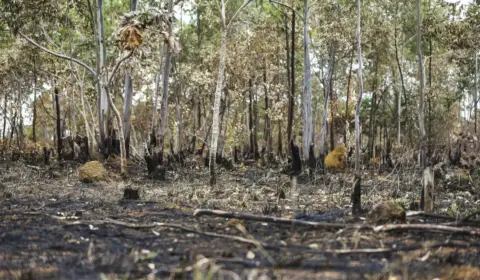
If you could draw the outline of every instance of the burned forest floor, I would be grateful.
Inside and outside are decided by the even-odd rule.
[[[105,165],[109,175],[107,181],[84,183],[78,180],[78,163],[53,163],[49,166],[3,161],[0,165],[0,279],[436,279],[480,279],[480,215],[471,215],[480,209],[480,177],[465,174],[454,168],[444,171],[443,177],[435,179],[435,212],[429,216],[414,211],[420,196],[420,179],[416,170],[411,168],[384,171],[366,170],[362,175],[362,203],[365,213],[352,215],[350,197],[354,178],[348,170],[326,174],[317,174],[313,179],[300,175],[295,193],[290,191],[290,178],[277,169],[254,166],[238,166],[233,170],[219,170],[216,187],[210,188],[208,169],[186,169],[168,170],[166,182],[155,181],[147,177],[146,167],[139,163],[129,165],[130,178],[123,182],[114,166]],[[381,201],[395,201],[405,207],[408,215],[402,225],[417,225],[411,228],[406,227],[390,228],[368,224],[367,211]],[[285,218],[279,221],[221,217],[214,215],[193,215],[196,209],[219,210]],[[125,188],[139,189],[140,199],[128,200],[123,198]],[[294,218],[313,223],[307,224],[284,222]]]

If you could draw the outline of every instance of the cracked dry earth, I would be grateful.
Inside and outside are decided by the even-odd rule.
[[[300,196],[294,199],[280,199],[277,208],[277,187],[282,185],[282,177],[264,180],[244,178],[246,172],[221,173],[217,189],[213,190],[206,186],[208,175],[206,171],[168,172],[168,181],[160,183],[145,178],[143,167],[130,167],[132,175],[129,182],[121,184],[111,169],[109,182],[86,184],[77,180],[77,165],[31,167],[19,162],[0,163],[0,279],[436,279],[480,279],[480,238],[474,236],[435,232],[408,231],[396,232],[378,232],[354,229],[324,229],[208,216],[194,217],[193,212],[197,207],[260,214],[270,205],[270,215],[280,216],[295,215],[306,209],[311,213],[327,213],[331,210],[344,210],[348,213],[349,191],[345,184],[338,180],[327,186],[320,184],[302,188]],[[122,200],[124,186],[141,187],[141,199],[134,201]],[[259,241],[262,245],[229,240],[224,235],[242,237],[246,239]],[[363,222],[348,215],[334,221],[340,223]],[[381,193],[382,187],[378,183],[374,190]],[[380,248],[387,250],[355,250]]]

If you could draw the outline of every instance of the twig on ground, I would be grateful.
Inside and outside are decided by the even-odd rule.
[[[398,230],[412,230],[431,231],[435,231],[453,233],[461,233],[471,235],[480,236],[480,231],[474,230],[470,228],[463,228],[447,226],[442,225],[420,224],[392,224],[390,225],[384,225],[375,227],[374,230],[376,232],[384,232]]]
[[[193,215],[198,217],[203,215],[207,215],[218,216],[228,218],[234,218],[246,220],[250,220],[268,222],[276,223],[280,224],[299,225],[314,227],[319,228],[343,229],[348,228],[371,228],[370,226],[364,225],[353,224],[351,225],[335,223],[317,222],[313,222],[295,219],[290,219],[278,217],[271,216],[257,215],[245,213],[234,212],[230,212],[218,210],[200,209],[196,209]]]

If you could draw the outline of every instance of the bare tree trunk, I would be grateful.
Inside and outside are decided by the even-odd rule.
[[[174,153],[177,154],[181,151],[182,147],[181,143],[182,139],[182,124],[181,111],[180,113],[181,108],[180,106],[181,102],[180,97],[180,93],[182,90],[181,88],[179,93],[178,91],[175,97],[176,112],[175,113],[176,127],[177,131],[176,132],[175,138]]]
[[[306,161],[309,157],[309,152],[310,146],[312,139],[312,95],[311,80],[310,57],[310,47],[309,49],[310,42],[308,28],[309,30],[308,19],[308,0],[304,0],[304,13],[303,17],[304,23],[304,77],[303,100],[303,156]]]
[[[254,92],[253,107],[253,113],[254,123],[253,129],[254,149],[254,158],[257,159],[258,159],[259,152],[258,145],[258,108],[257,104],[258,94],[258,89],[256,85],[255,86]]]
[[[421,159],[421,167],[422,171],[426,168],[425,147],[425,131],[424,108],[424,71],[421,42],[422,38],[421,27],[421,0],[416,0],[417,26],[417,44],[418,58],[420,79],[419,84],[419,98],[420,96],[419,105],[419,121],[420,143],[419,143]]]
[[[475,131],[475,135],[477,135],[477,113],[478,95],[478,53],[476,50],[475,55],[475,75],[474,80],[475,78],[474,85],[475,89],[474,98],[474,113]]]
[[[269,95],[269,88],[267,82],[267,66],[266,59],[264,59],[264,71],[263,75],[264,85],[265,107],[265,129],[264,138],[266,145],[266,151],[269,155],[272,151],[272,144],[271,123],[269,115],[270,104]]]
[[[369,158],[371,158],[375,157],[374,152],[375,143],[376,135],[376,127],[377,129],[376,120],[376,116],[377,94],[377,85],[378,71],[379,57],[378,50],[376,54],[374,80],[372,90],[372,95],[370,113],[369,127],[368,150],[368,154]]]
[[[249,81],[249,98],[248,119],[248,127],[250,143],[249,145],[250,147],[250,154],[251,156],[255,156],[255,135],[253,127],[254,127],[254,123],[253,108],[254,104],[253,97],[253,85],[252,78],[250,78]]]
[[[61,126],[61,117],[60,110],[59,97],[58,88],[56,87],[54,88],[54,92],[56,111],[56,128],[57,148],[57,152],[58,160],[62,160],[62,145]]]
[[[196,128],[198,110],[197,101],[198,100],[195,94],[192,97],[193,110],[192,115],[193,118],[192,123],[192,137],[191,144],[190,148],[192,153],[195,152],[196,144],[196,133],[197,126]]]
[[[105,86],[107,83],[107,78],[105,74],[106,58],[106,49],[104,35],[104,8],[103,10],[104,0],[96,0],[97,26],[97,45],[98,47],[97,72],[100,78],[97,84],[97,92],[99,93],[98,100],[98,114],[99,124],[100,138],[100,142],[102,146],[108,132],[108,118],[109,112],[108,99],[106,90]]]
[[[290,52],[291,50],[290,61],[290,83],[289,88],[290,86],[289,105],[288,113],[287,134],[287,143],[290,143],[292,136],[292,130],[294,114],[295,100],[295,23],[296,15],[295,10],[292,10],[292,22],[291,41],[291,45]],[[287,144],[287,154],[291,153],[290,152],[290,146],[291,145]]]
[[[320,156],[322,157],[326,155],[325,147],[327,130],[327,123],[328,105],[330,102],[331,93],[330,95],[331,87],[331,82],[333,74],[335,56],[335,52],[332,44],[330,48],[329,61],[327,71],[327,82],[324,88],[324,107],[322,121],[322,127],[320,133],[320,143],[319,141],[320,149]]]
[[[406,90],[405,85],[402,68],[403,54],[403,46],[402,49],[402,59],[400,59],[398,51],[397,35],[398,33],[395,21],[394,40],[395,52],[395,56],[399,73],[402,89],[405,101],[405,106],[407,106]],[[402,110],[401,105],[401,94],[399,93],[397,97],[397,144],[401,146],[401,114]],[[397,14],[398,12],[398,3],[397,1],[396,12]],[[405,107],[405,112],[407,109],[407,107]]]
[[[37,77],[36,64],[36,60],[34,56],[33,62],[33,66],[34,68],[33,72],[34,76],[34,93],[33,112],[32,130],[33,142],[35,143],[37,142],[36,131],[37,110],[36,102],[37,100]]]
[[[127,69],[125,73],[124,86],[124,94],[123,117],[123,125],[125,136],[124,134],[125,144],[125,152],[126,158],[130,158],[130,142],[131,120],[131,110],[133,95],[133,83],[129,69]],[[136,11],[137,0],[130,0],[130,11]],[[154,109],[154,118],[156,113],[155,108]],[[156,96],[158,97],[158,91]],[[156,103],[154,106],[156,107]]]
[[[154,135],[155,133],[156,122],[157,114],[158,98],[161,78],[163,78],[161,73],[163,65],[163,60],[166,54],[165,51],[165,44],[162,44],[161,52],[160,61],[159,73],[156,76],[155,84],[154,97],[154,104],[152,120],[151,134]]]
[[[85,107],[85,101],[84,94],[83,83],[82,81],[78,81],[78,83],[80,95],[82,107],[81,113],[84,119],[85,128],[86,130],[86,135],[91,139],[90,141],[92,142],[89,143],[93,143],[93,141],[96,141],[93,129],[91,131],[90,126],[87,117]],[[92,144],[89,144],[89,149],[92,149]],[[92,117],[92,122],[94,122],[93,115]]]
[[[362,61],[361,38],[361,4],[360,0],[357,0],[357,23],[356,30],[357,44],[357,48],[358,70],[357,70],[359,89],[359,93],[356,106],[355,119],[355,136],[356,141],[355,158],[355,180],[353,194],[352,196],[353,204],[352,210],[355,214],[361,210],[361,186],[360,163],[360,135],[360,118],[361,103],[363,92],[363,82],[362,71],[363,65]]]
[[[168,121],[168,94],[171,60],[171,55],[172,51],[169,46],[165,44],[166,51],[165,56],[165,63],[163,77],[162,98],[161,105],[160,118],[159,139],[158,143],[157,152],[159,159],[159,163],[163,166],[164,148],[164,144],[165,132]],[[173,2],[174,1],[170,0],[168,5],[169,13],[171,13],[173,8]],[[168,33],[171,34],[172,30],[171,24],[170,26],[169,24]]]
[[[278,145],[278,151],[277,151],[279,156],[282,156],[283,152],[282,141],[283,141],[282,136],[282,129],[283,123],[280,121],[278,121],[278,141],[277,139]],[[280,102],[280,92],[278,92],[277,97],[277,102]],[[287,146],[289,146],[288,144]]]
[[[112,95],[109,90],[107,92],[108,102],[113,111],[120,131],[119,130],[120,144],[120,151],[121,165],[120,163],[121,171],[121,175],[124,179],[128,176],[127,167],[126,153],[125,132],[120,113],[116,107],[113,101]]]
[[[220,56],[219,68],[216,88],[215,95],[213,113],[212,136],[210,150],[209,155],[210,181],[210,185],[216,185],[216,177],[215,170],[217,147],[219,131],[219,115],[224,74],[226,64],[227,48],[227,33],[226,26],[222,25],[221,35]],[[225,5],[223,0],[222,1],[222,5],[221,16],[223,23],[225,20]]]
[[[332,58],[331,63],[331,68],[329,69],[328,84],[327,86],[330,97],[330,106],[331,120],[329,129],[330,131],[330,144],[331,150],[333,150],[335,146],[335,138],[334,134],[335,128],[334,118],[335,114],[335,106],[336,96],[333,89],[333,85],[335,65],[335,47],[333,43],[332,46],[331,54]]]
[[[8,97],[6,93],[4,95],[4,99],[3,116],[3,122],[2,139],[6,140],[5,139],[6,131],[7,111],[7,103]]]
[[[212,186],[216,185],[216,177],[215,170],[217,149],[219,133],[219,113],[220,109],[221,97],[223,86],[225,69],[226,65],[227,51],[227,36],[229,25],[235,18],[235,17],[251,0],[246,0],[242,5],[235,13],[227,24],[226,17],[226,4],[224,0],[221,0],[220,13],[221,31],[221,35],[219,59],[219,64],[217,82],[214,98],[213,114],[212,119],[212,136],[210,149],[209,154],[210,183],[211,187]]]
[[[131,110],[133,95],[133,84],[131,76],[128,70],[125,74],[124,89],[124,93],[123,116],[123,122],[125,145],[126,150],[125,153],[127,159],[130,155],[130,148],[129,150],[130,143],[130,139],[131,117]]]
[[[355,52],[353,47],[352,49],[352,54],[351,58],[350,63],[349,73],[347,81],[347,87],[345,111],[345,118],[346,124],[344,135],[344,141],[345,147],[348,147],[347,135],[347,131],[349,131],[349,128],[350,124],[348,119],[349,111],[350,92],[352,68],[353,64],[353,60]]]

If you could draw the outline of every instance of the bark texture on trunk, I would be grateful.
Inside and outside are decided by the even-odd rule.
[[[310,50],[309,46],[310,42],[308,28],[309,28],[308,21],[308,0],[304,0],[304,12],[303,16],[304,24],[304,77],[303,100],[303,158],[307,161],[309,157],[309,150],[312,139],[312,96],[311,79],[310,58],[309,54]]]
[[[60,106],[58,89],[59,88],[55,87],[54,92],[54,97],[56,109],[56,130],[57,150],[57,154],[58,160],[62,160],[62,145],[61,126],[61,121]]]
[[[294,114],[295,100],[295,42],[295,27],[296,15],[295,11],[292,11],[292,16],[291,39],[291,44],[290,53],[291,51],[290,60],[290,83],[289,88],[290,86],[289,103],[288,116],[287,131],[287,154],[290,154],[290,146],[288,143],[290,143],[292,139],[292,130]]]
[[[210,185],[216,185],[216,176],[215,171],[217,147],[219,134],[219,119],[221,98],[223,85],[223,81],[226,64],[227,48],[227,31],[225,26],[222,26],[221,34],[220,57],[219,66],[216,89],[215,91],[213,112],[212,135],[211,143],[209,153]],[[224,22],[225,16],[225,5],[222,0],[222,9],[221,13]]]
[[[164,144],[167,122],[168,124],[168,96],[169,82],[171,63],[171,59],[172,51],[169,46],[165,43],[165,61],[163,77],[162,98],[161,102],[160,117],[159,137],[158,146],[158,151],[157,153],[159,157],[159,164],[163,165],[164,148]],[[173,12],[172,11],[173,2],[174,1],[170,0],[169,9],[169,13]],[[172,27],[170,24],[168,31],[170,35],[172,32]]]
[[[423,171],[426,165],[425,142],[425,137],[426,135],[425,130],[424,107],[424,71],[422,51],[422,47],[421,18],[421,0],[417,0],[416,3],[417,25],[417,49],[418,53],[419,73],[420,78],[419,83],[419,129],[419,136],[420,144],[419,142],[420,152],[420,162],[422,170]]]
[[[97,64],[97,72],[100,78],[100,82],[97,82],[97,92],[99,93],[98,100],[98,111],[100,138],[100,143],[104,144],[103,143],[106,137],[106,133],[108,133],[108,120],[109,110],[107,93],[105,87],[107,83],[107,78],[105,66],[106,58],[106,49],[104,35],[104,0],[96,0],[97,28],[98,59]]]
[[[34,69],[33,74],[34,72],[34,86],[33,84],[34,90],[34,97],[33,108],[33,112],[32,131],[33,141],[35,144],[37,140],[36,133],[36,128],[37,112],[37,108],[36,104],[37,98],[37,80],[36,61],[34,57],[33,63]]]
[[[362,61],[361,38],[361,1],[357,0],[357,24],[356,28],[357,46],[357,57],[359,66],[357,72],[358,77],[359,93],[357,102],[356,106],[355,117],[355,138],[356,142],[355,155],[355,181],[353,193],[353,203],[352,212],[359,212],[361,209],[361,188],[360,165],[360,148],[361,142],[360,135],[360,119],[359,119],[361,107],[361,103],[363,92],[363,80],[362,73],[363,65]]]
[[[124,132],[125,146],[126,152],[125,154],[128,159],[130,155],[130,148],[129,150],[130,143],[130,139],[131,117],[131,110],[133,95],[133,88],[132,81],[130,73],[127,72],[125,75],[124,88],[124,93],[123,116],[123,122]]]

